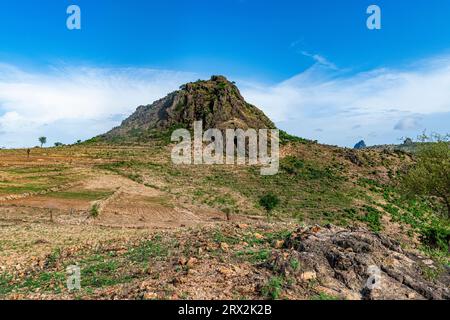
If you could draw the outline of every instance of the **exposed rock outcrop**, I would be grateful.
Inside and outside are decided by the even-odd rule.
[[[268,264],[271,269],[282,274],[297,274],[300,278],[305,277],[317,279],[320,285],[337,295],[345,298],[382,300],[391,299],[450,299],[450,271],[444,267],[435,265],[433,261],[402,249],[399,244],[382,235],[376,234],[365,229],[345,229],[331,226],[327,228],[314,227],[310,228],[301,228],[290,236],[285,242],[285,247],[290,250],[290,255],[274,255]],[[434,271],[434,274],[441,274],[434,280],[427,279],[427,270]],[[293,270],[292,265],[293,258],[297,260],[300,266],[299,270]]]
[[[362,140],[358,142],[354,147],[354,149],[362,149],[366,148],[366,144],[364,140]]]
[[[136,111],[119,126],[100,137],[109,140],[140,140],[162,135],[167,131],[179,127],[192,128],[194,121],[203,121],[204,128],[233,129],[240,128],[269,129],[276,128],[273,123],[261,110],[245,101],[236,85],[222,76],[213,76],[209,81],[199,81],[183,85],[180,89],[149,105],[138,107]]]

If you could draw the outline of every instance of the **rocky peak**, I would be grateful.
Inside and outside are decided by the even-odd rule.
[[[366,148],[366,144],[364,140],[362,140],[358,142],[354,147],[354,149],[362,149]]]
[[[192,128],[195,121],[203,121],[204,129],[215,128],[222,129],[248,128],[261,129],[265,128],[269,129],[276,128],[273,123],[261,110],[245,101],[236,85],[223,76],[215,75],[209,80],[200,80],[182,85],[179,90],[169,94],[164,98],[157,101],[152,104],[138,107],[136,111],[118,127],[102,136],[108,140],[118,138],[122,140],[132,139],[142,139],[151,137],[152,133],[166,131],[176,127]]]

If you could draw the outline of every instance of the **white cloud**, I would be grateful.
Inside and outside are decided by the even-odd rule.
[[[316,56],[317,63],[307,70],[283,82],[270,85],[253,81],[237,81],[245,98],[259,107],[282,128],[298,135],[325,143],[352,146],[361,139],[365,139],[367,144],[394,143],[399,137],[399,130],[405,130],[412,134],[420,124],[430,131],[449,131],[450,115],[450,57],[441,57],[419,62],[401,69],[380,69],[354,74],[332,68]],[[118,124],[121,117],[131,114],[138,105],[148,104],[177,89],[181,84],[201,78],[198,74],[135,68],[54,67],[41,71],[26,71],[12,65],[0,64],[0,146],[17,147],[35,145],[37,136],[46,135],[51,143],[58,141],[68,143],[80,139],[86,139],[106,131]]]
[[[331,69],[336,70],[338,69],[336,65],[335,64],[331,62],[323,56],[319,54],[316,54],[310,53],[306,51],[302,51],[301,54],[305,56],[313,59],[317,64],[322,65]]]
[[[399,135],[393,130],[401,119],[431,118],[437,114],[450,118],[450,57],[441,57],[413,64],[401,69],[379,69],[350,75],[346,72],[331,69],[319,62],[306,71],[292,78],[277,84],[269,86],[254,84],[243,88],[243,94],[251,103],[263,107],[269,116],[281,126],[297,134],[326,143],[351,146],[358,137],[366,137],[374,143],[394,143]],[[419,124],[410,120],[403,120],[407,126],[396,126],[411,130]],[[323,128],[323,133],[314,132],[316,128]],[[439,128],[426,128],[432,130],[438,130]],[[448,127],[440,129],[448,131]]]
[[[88,134],[100,134],[105,129],[103,124],[116,125],[118,121],[112,121],[117,114],[131,114],[137,106],[150,103],[177,89],[180,84],[197,78],[192,74],[158,70],[125,68],[117,69],[82,67],[66,67],[52,68],[48,70],[27,72],[11,65],[0,64],[0,146],[24,146],[34,143],[35,137],[43,134],[48,135],[51,142],[61,138],[52,136],[58,124],[72,122],[80,125],[76,138],[89,138]],[[90,127],[86,128],[88,122]]]
[[[395,125],[394,129],[396,130],[405,131],[419,129],[421,126],[419,122],[420,119],[419,119],[415,117],[407,117],[402,119]]]

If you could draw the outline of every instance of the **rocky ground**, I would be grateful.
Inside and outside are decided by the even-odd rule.
[[[410,161],[409,156],[373,152],[365,153],[302,143],[283,147],[280,173],[276,177],[264,178],[249,168],[196,167],[174,168],[163,155],[167,153],[164,147],[146,147],[78,146],[49,149],[34,149],[29,159],[23,150],[2,150],[0,160],[0,299],[341,299],[449,299],[449,255],[443,250],[423,245],[421,232],[436,222],[431,214],[434,207],[402,204],[387,184],[401,161]],[[269,220],[258,205],[258,196],[270,190],[280,196],[282,202]],[[76,265],[81,269],[81,290],[70,292],[67,288],[67,267]]]
[[[37,299],[321,299],[449,299],[450,271],[441,269],[438,263],[415,252],[403,249],[396,243],[383,236],[362,228],[346,229],[332,226],[322,227],[297,227],[289,223],[269,223],[260,221],[249,224],[226,222],[215,225],[149,233],[142,231],[138,234],[122,233],[121,237],[117,234],[111,239],[70,246],[41,256],[35,256],[27,262],[14,267],[8,278],[2,277],[0,291],[3,298],[20,299],[26,298]],[[66,287],[66,268],[70,265],[79,265],[82,271],[81,290],[69,292]],[[440,277],[432,276],[434,271]]]

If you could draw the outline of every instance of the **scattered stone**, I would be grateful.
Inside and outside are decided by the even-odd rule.
[[[146,292],[144,295],[144,299],[147,300],[154,300],[158,298],[158,295],[156,293],[152,292]]]
[[[230,269],[225,267],[221,267],[220,269],[219,267],[219,273],[220,273],[226,276],[227,277],[231,276],[233,273],[234,272]]]
[[[183,265],[182,266],[186,265],[188,261],[187,260],[185,257],[180,257],[178,261],[179,265]]]
[[[263,240],[265,237],[262,235],[258,233],[255,233],[254,236],[257,240]]]
[[[198,274],[198,271],[193,269],[189,269],[187,272],[188,275],[193,275]]]
[[[430,259],[425,260],[421,261],[426,265],[428,266],[432,266],[434,263],[434,261]]]
[[[361,296],[360,293],[352,292],[348,293],[344,298],[346,298],[344,299],[350,301],[361,300]]]
[[[226,243],[222,242],[220,245],[220,247],[223,251],[227,252],[229,249],[229,245]]]
[[[189,259],[186,264],[187,267],[192,268],[198,261],[199,260],[193,257],[189,258]]]
[[[216,248],[217,250],[217,246],[216,245],[212,243],[208,243],[206,246],[206,250],[210,252],[215,250]]]
[[[406,294],[407,298],[412,300],[416,298],[416,294],[415,294],[411,292],[410,292]]]
[[[316,272],[312,271],[307,271],[309,272],[305,272],[301,274],[300,274],[299,278],[303,281],[309,281],[314,280],[318,277],[317,276]]]
[[[274,247],[277,249],[279,249],[283,248],[285,241],[283,240],[279,240],[275,241]]]

